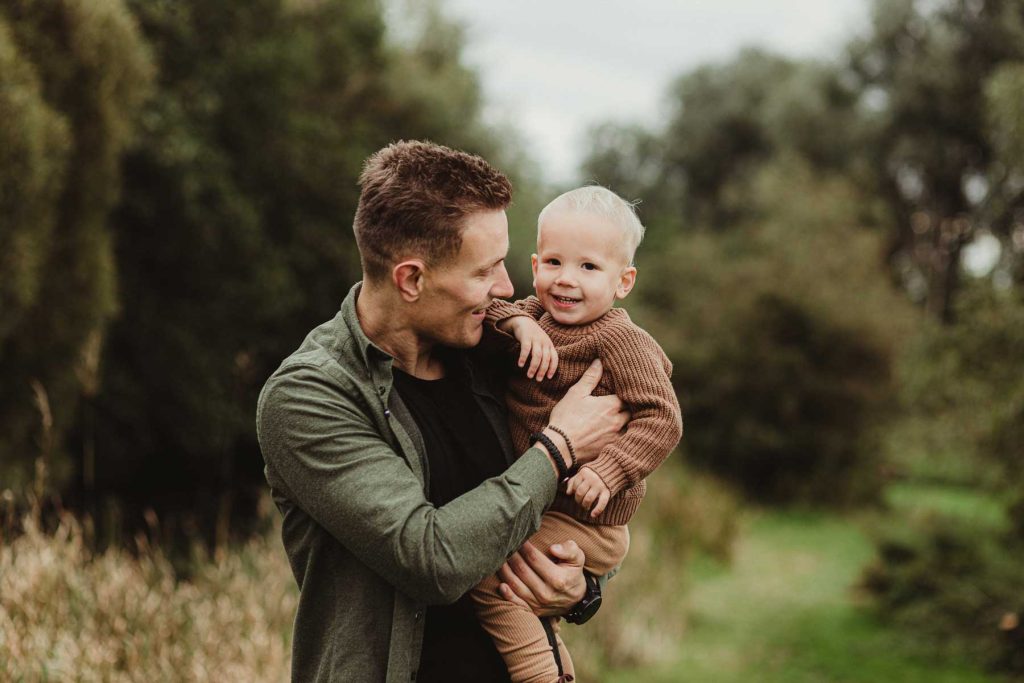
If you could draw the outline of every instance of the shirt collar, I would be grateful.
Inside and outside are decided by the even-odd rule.
[[[386,365],[390,368],[393,357],[374,343],[363,331],[357,315],[356,304],[362,284],[361,280],[352,286],[342,303],[340,311],[342,323],[349,331],[349,337],[354,343],[357,352],[364,366],[371,370]],[[437,350],[448,360],[447,369],[464,373],[464,378],[475,393],[493,396],[493,393],[472,366],[466,353],[447,348]],[[390,371],[387,375],[390,380]]]
[[[350,338],[353,342],[362,363],[368,368],[393,360],[392,356],[375,344],[364,332],[359,321],[356,306],[357,299],[363,282],[358,280],[351,288],[341,304],[340,312],[342,323],[348,330]]]

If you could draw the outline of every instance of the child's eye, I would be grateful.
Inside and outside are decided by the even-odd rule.
[[[545,262],[550,265],[556,266],[560,265],[560,263],[558,259],[552,258],[548,258]]]
[[[589,271],[598,270],[598,266],[595,264],[588,262],[582,264],[582,268]]]

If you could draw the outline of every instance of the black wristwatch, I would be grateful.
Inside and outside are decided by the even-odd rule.
[[[586,591],[583,597],[564,617],[567,622],[575,624],[582,624],[586,622],[594,616],[600,608],[602,600],[601,586],[597,578],[592,575],[588,572],[583,572],[586,583]]]

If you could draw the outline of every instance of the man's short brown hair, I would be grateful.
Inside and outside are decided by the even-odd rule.
[[[461,246],[465,219],[474,212],[505,209],[511,201],[511,185],[507,177],[480,157],[429,142],[401,141],[385,147],[368,158],[359,179],[361,193],[354,221],[354,229],[365,277],[378,281],[387,277],[391,267],[402,257],[419,256],[430,265],[440,264],[456,256]]]

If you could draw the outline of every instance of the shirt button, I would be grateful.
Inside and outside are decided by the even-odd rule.
[[[388,409],[385,409],[384,414],[385,417],[390,417],[391,413],[392,412]]]
[[[418,621],[422,618],[423,612],[421,611],[416,611],[414,614],[414,620]]]

